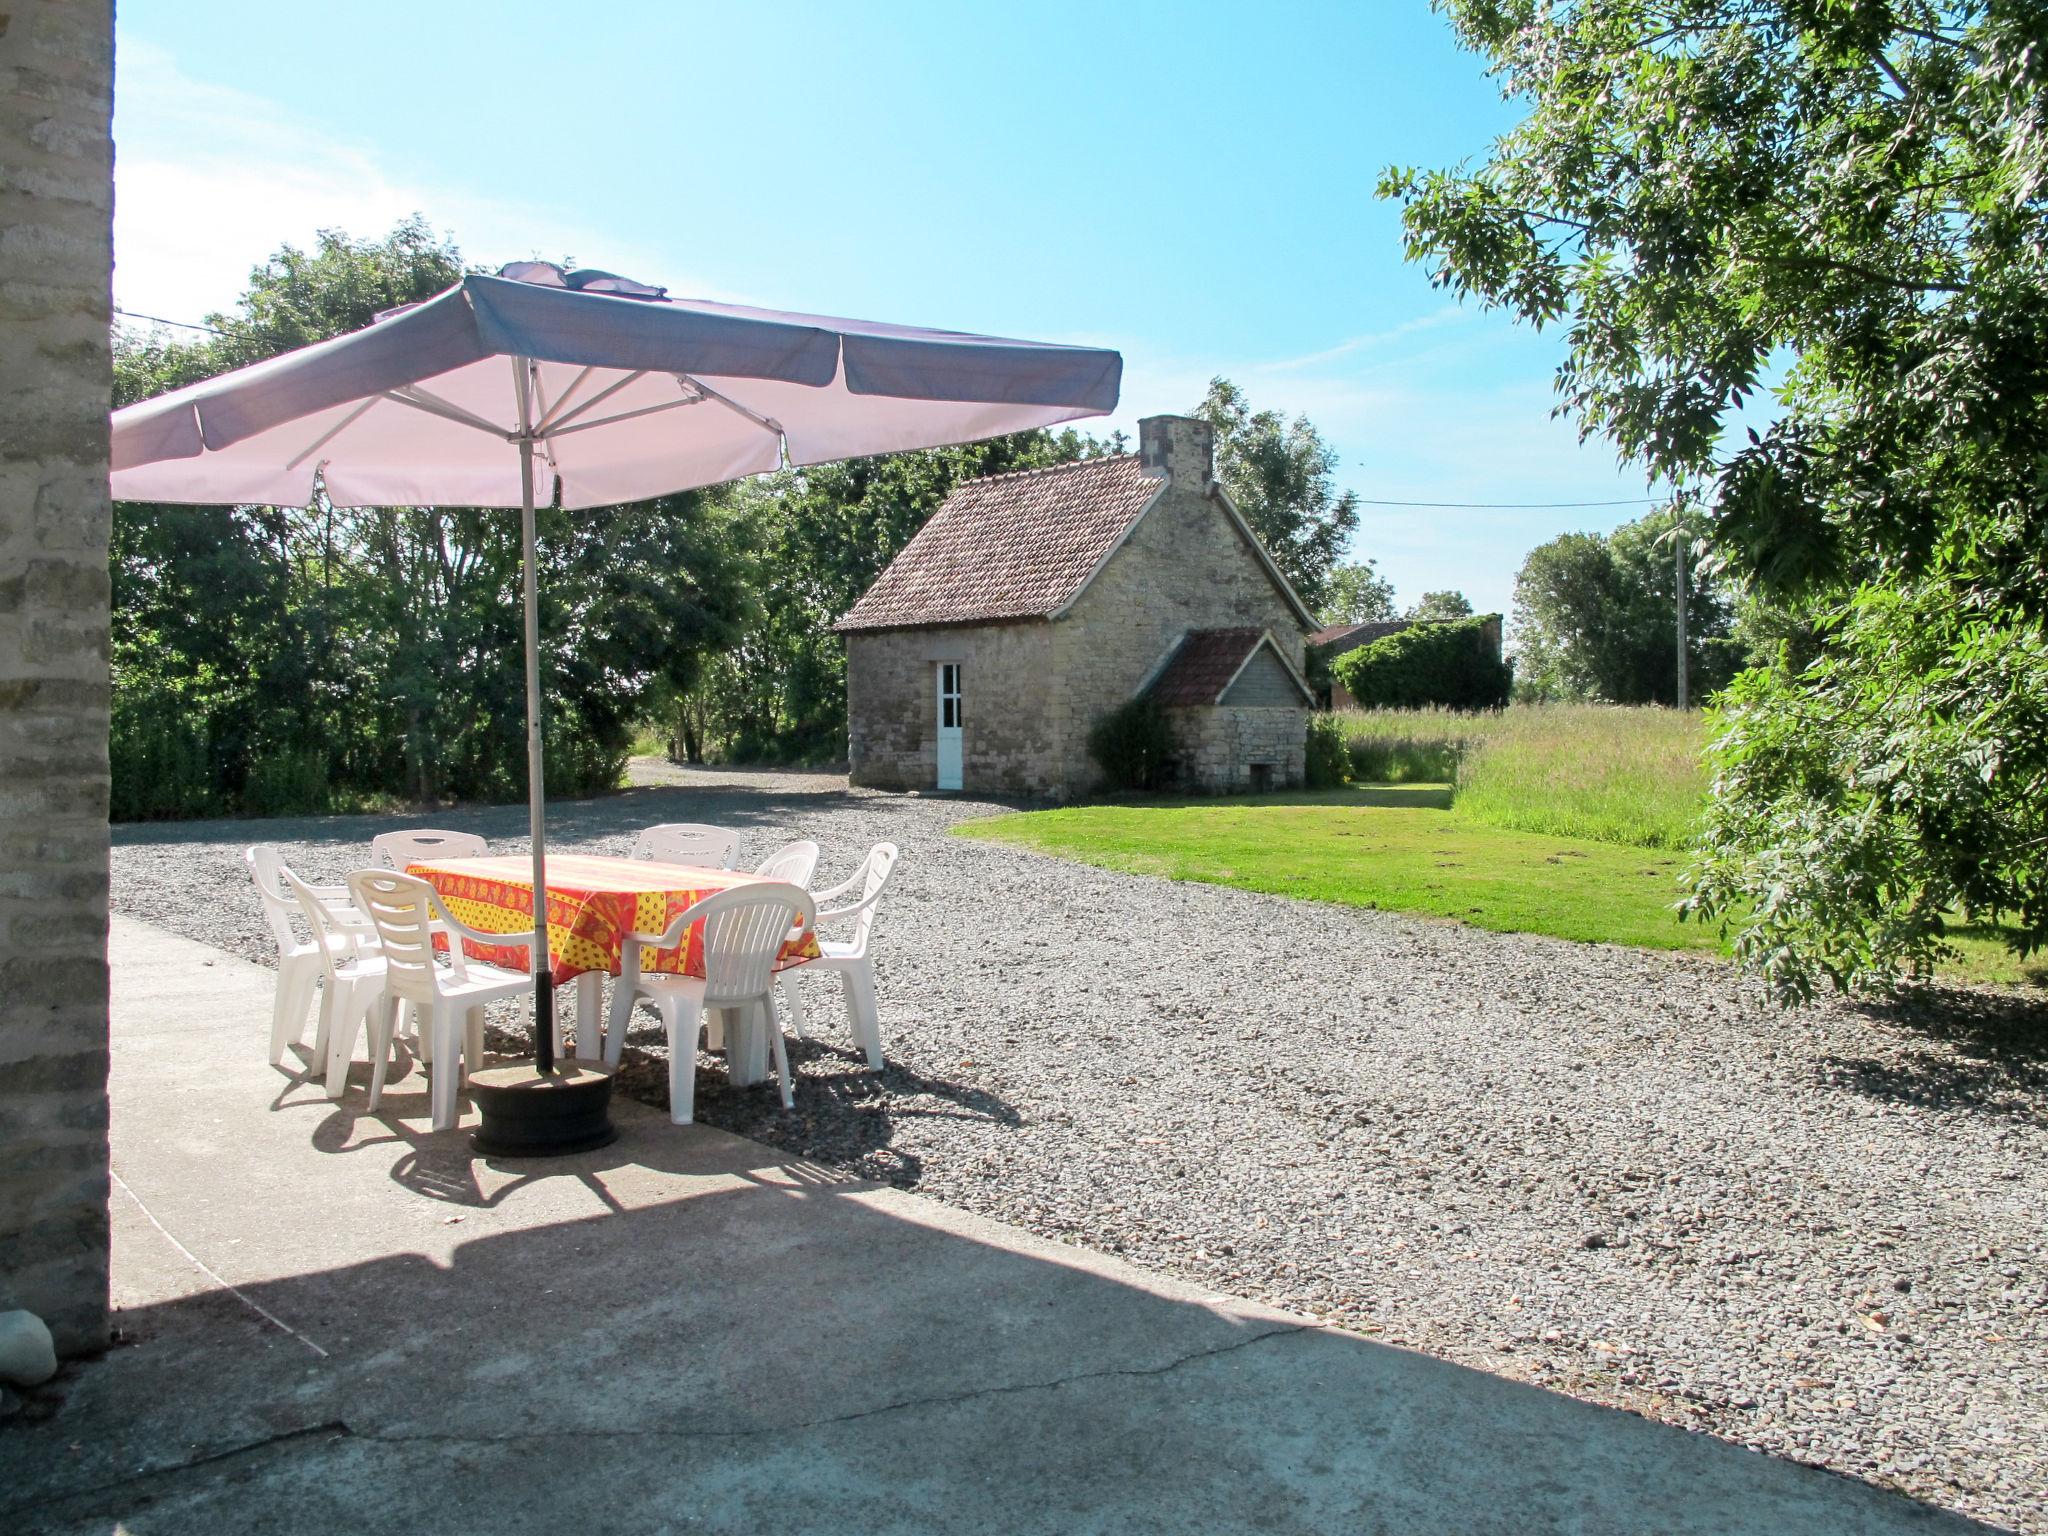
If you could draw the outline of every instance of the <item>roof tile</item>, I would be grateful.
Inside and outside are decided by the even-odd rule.
[[[1147,692],[1163,707],[1214,705],[1263,637],[1264,631],[1257,628],[1227,628],[1189,631]]]
[[[962,482],[835,627],[842,632],[1050,617],[1074,597],[1164,483],[1158,476],[1146,474],[1137,455],[1122,455]]]

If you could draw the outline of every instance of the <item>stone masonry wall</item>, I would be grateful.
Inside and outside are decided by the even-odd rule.
[[[1207,793],[1238,793],[1251,788],[1251,764],[1271,764],[1271,788],[1299,787],[1305,775],[1306,709],[1298,708],[1237,707],[1221,706],[1169,710],[1182,754],[1181,786]]]
[[[1088,793],[1101,778],[1085,748],[1094,720],[1130,699],[1175,641],[1188,629],[1245,626],[1268,627],[1297,669],[1302,663],[1304,637],[1296,617],[1237,532],[1219,501],[1177,482],[1154,504],[1070,611],[1053,625],[1055,661],[1060,680],[1055,736],[1061,756],[1060,778],[1070,794]],[[1302,713],[1282,710],[1295,718],[1297,731],[1305,730]]]
[[[1049,729],[1054,691],[1051,626],[1041,620],[988,626],[857,632],[847,635],[850,782],[867,788],[931,789],[936,783],[937,665],[944,660],[961,663],[963,780],[965,791],[1046,797],[1057,791],[1058,742]]]
[[[0,1310],[24,1307],[44,1317],[65,1354],[105,1346],[108,1302],[107,993],[108,467],[111,169],[112,8],[110,0],[19,0],[0,9]]]

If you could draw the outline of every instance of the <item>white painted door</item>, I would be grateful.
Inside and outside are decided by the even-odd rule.
[[[941,790],[958,790],[962,788],[962,712],[961,667],[960,663],[940,663],[937,668],[938,707],[937,758],[936,787]]]

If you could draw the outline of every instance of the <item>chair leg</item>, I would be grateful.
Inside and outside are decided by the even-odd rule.
[[[761,1006],[769,1036],[769,1040],[776,1068],[782,1106],[786,1110],[793,1109],[793,1082],[783,1034],[770,997],[763,1000]]]
[[[694,1088],[697,1065],[697,1037],[702,1024],[702,1011],[696,1002],[684,996],[666,995],[658,1001],[668,1036],[669,1078],[672,1123],[689,1124],[693,1120]]]
[[[845,973],[853,1033],[856,1041],[863,1049],[871,1070],[880,1071],[884,1064],[881,1048],[878,1012],[872,970],[866,959],[862,959]]]
[[[354,986],[346,981],[330,984],[323,999],[323,1032],[327,1038],[325,1093],[332,1099],[339,1099],[344,1093],[361,1015],[356,1003]]]
[[[484,1035],[485,1009],[481,1006],[470,1008],[466,1016],[463,1046],[466,1073],[473,1076],[484,1064]]]
[[[776,978],[778,988],[789,1009],[792,1030],[799,1039],[809,1040],[800,994],[800,983],[795,971],[783,971]]]
[[[287,1048],[302,1038],[312,982],[317,972],[288,958],[281,962],[274,998],[273,1017],[270,1035],[270,1061],[272,1065],[281,1064]]]
[[[379,1108],[392,1052],[397,1024],[398,1003],[386,998],[373,1008],[369,1031],[373,1065],[368,1106],[373,1113]]]
[[[450,1005],[438,1002],[433,1005],[428,1026],[431,1043],[431,1096],[432,1128],[437,1131],[454,1128],[457,1120],[456,1098],[458,1069],[458,1022]]]

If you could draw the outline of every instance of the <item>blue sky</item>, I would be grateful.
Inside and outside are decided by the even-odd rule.
[[[1309,415],[1340,455],[1339,482],[1366,498],[1480,502],[1602,501],[1646,495],[1642,476],[1550,415],[1557,342],[1436,291],[1402,256],[1397,213],[1371,195],[1386,163],[1446,164],[1481,154],[1514,114],[1422,0],[1320,5],[780,4],[400,4],[358,0],[319,19],[271,0],[125,0],[118,18],[116,303],[181,320],[230,303],[257,260],[323,226],[375,234],[417,210],[479,261],[565,256],[692,293],[833,313],[1117,346],[1127,358],[1121,424],[1194,404],[1212,374],[1233,377],[1257,404]],[[1642,507],[1500,511],[1367,508],[1354,552],[1377,559],[1404,601],[1447,586],[1504,611],[1526,550],[1561,531],[1612,527]]]

